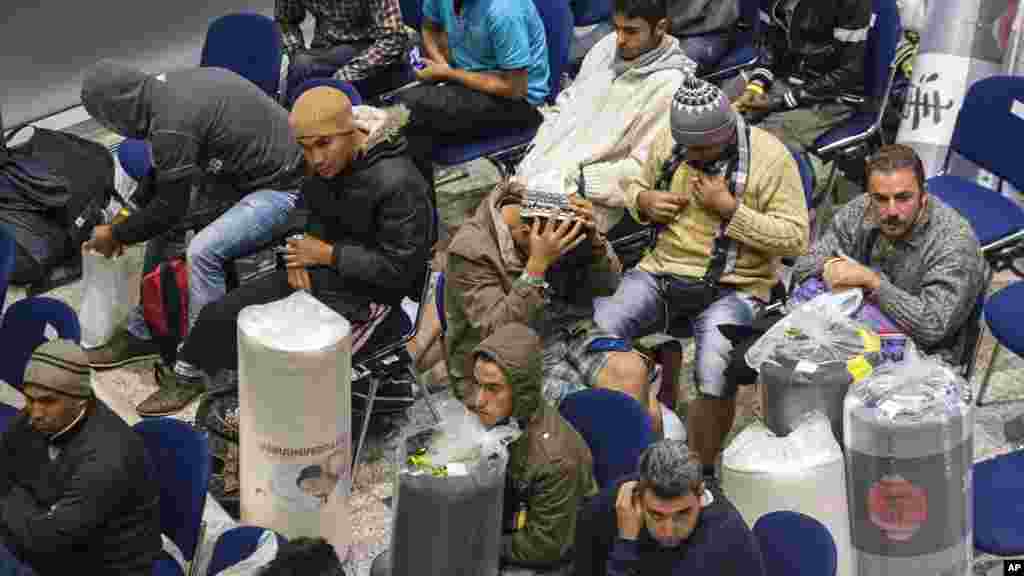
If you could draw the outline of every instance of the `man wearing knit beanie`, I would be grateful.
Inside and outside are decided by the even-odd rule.
[[[716,86],[690,76],[675,94],[668,124],[656,138],[641,176],[627,182],[626,205],[637,222],[654,225],[655,241],[638,265],[626,273],[614,296],[596,299],[594,320],[600,328],[627,341],[649,334],[688,326],[696,339],[695,380],[700,396],[688,409],[688,442],[709,475],[733,420],[736,386],[728,386],[723,375],[732,345],[716,327],[723,323],[749,325],[770,297],[782,258],[802,255],[808,247],[808,215],[797,165],[783,143],[765,131],[747,125]]]
[[[140,437],[92,393],[88,360],[81,348],[69,339],[46,342],[35,350],[25,370],[22,390],[28,403],[0,439],[0,539],[0,572],[7,574],[63,574],[69,565],[85,573],[148,575],[161,548],[157,480]]]

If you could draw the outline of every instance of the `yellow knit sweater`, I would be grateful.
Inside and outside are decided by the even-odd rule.
[[[807,251],[809,243],[808,212],[797,165],[783,143],[766,131],[752,126],[750,136],[751,164],[745,193],[725,232],[737,243],[738,252],[735,270],[721,279],[722,284],[731,284],[765,301],[769,299],[772,286],[776,283],[781,258],[800,256]],[[714,239],[723,219],[716,213],[691,199],[676,220],[663,229],[653,250],[649,250],[639,264],[639,268],[649,273],[701,278],[708,267]],[[637,199],[640,191],[652,189],[662,165],[671,154],[673,140],[667,122],[653,144],[641,174],[625,182],[625,203],[635,219],[646,224],[646,219],[638,212]],[[673,193],[690,196],[688,168],[684,162],[673,176],[670,187]]]

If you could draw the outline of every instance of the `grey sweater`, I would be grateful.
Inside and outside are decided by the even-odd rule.
[[[808,277],[822,274],[824,261],[841,252],[878,271],[882,278],[880,287],[873,296],[882,311],[901,327],[919,347],[929,354],[939,354],[955,365],[960,356],[963,340],[960,329],[968,318],[987,277],[987,265],[982,257],[979,244],[968,222],[953,209],[934,196],[929,196],[925,214],[905,240],[892,241],[876,232],[879,228],[868,197],[862,194],[839,210],[824,236],[812,246],[810,252],[797,260],[794,267],[794,281],[802,281]],[[868,255],[868,245],[872,236],[877,238]]]

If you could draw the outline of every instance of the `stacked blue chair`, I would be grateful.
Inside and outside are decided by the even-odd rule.
[[[1024,556],[1024,493],[1024,451],[1019,450],[1014,452],[977,463],[973,466],[974,511],[974,545],[976,549],[998,556]]]
[[[1024,190],[1024,166],[1010,137],[1024,129],[1024,121],[1015,110],[1018,102],[1024,99],[1024,78],[1012,76],[994,76],[979,81],[971,85],[962,103],[943,168],[943,172],[948,169],[953,152],[1000,178],[998,190],[994,191],[957,176],[941,174],[927,180],[928,191],[954,208],[970,222],[989,263],[996,272],[1010,268],[1019,276],[1024,276],[1024,272],[1013,261],[1024,254],[1024,211],[1017,203],[1002,195],[1004,180],[1019,190]]]
[[[741,71],[756,66],[759,61],[759,40],[761,32],[760,5],[760,0],[740,0],[740,17],[734,42],[734,46],[716,66],[715,70],[702,74],[702,78],[710,82],[719,83],[735,76]]]
[[[470,143],[444,146],[434,149],[434,162],[443,166],[452,166],[472,161],[481,158],[488,158],[505,176],[511,173],[535,135],[537,128],[496,131]],[[549,92],[547,100],[550,104],[554,102],[560,90],[562,74],[566,71],[569,63],[573,18],[568,2],[564,0],[534,0],[545,29],[548,52],[549,70]]]
[[[207,576],[213,576],[251,556],[255,551],[263,534],[267,529],[254,526],[238,526],[223,533],[218,538],[206,572]],[[284,537],[274,531],[279,547],[287,541]]]
[[[989,386],[994,369],[998,361],[1001,349],[1005,348],[1018,356],[1024,356],[1024,326],[1021,322],[1021,310],[1024,310],[1024,282],[1018,281],[1002,289],[990,296],[984,307],[985,319],[994,340],[993,353],[979,389],[977,405],[982,407],[985,394]],[[1018,518],[1020,528],[1024,533],[1024,520]],[[1024,399],[1024,398],[1002,399],[1000,402],[1005,402]]]
[[[833,538],[827,528],[820,522],[809,516],[794,511],[777,511],[762,516],[754,523],[753,532],[758,542],[764,564],[766,576],[835,576],[837,569],[837,549]]]
[[[7,309],[0,328],[0,379],[17,388],[21,386],[25,369],[33,351],[41,344],[48,340],[47,327],[51,328],[59,338],[80,341],[81,329],[76,314],[72,308],[63,302],[49,297],[31,297],[16,302]]]
[[[864,88],[865,97],[878,108],[871,106],[860,112],[856,112],[848,119],[819,137],[809,151],[824,160],[849,157],[859,155],[876,135],[882,138],[881,124],[887,107],[892,84],[898,69],[896,58],[896,49],[903,35],[896,0],[873,0],[874,21],[866,41]],[[832,190],[837,169],[834,162],[828,180],[826,190]]]
[[[593,458],[595,478],[602,489],[620,478],[636,471],[641,452],[655,440],[649,415],[635,399],[617,390],[593,388],[569,394],[559,405],[559,412],[580,434],[588,444]]]
[[[172,418],[154,418],[142,420],[132,427],[142,437],[159,481],[161,532],[174,542],[188,563],[194,560],[203,537],[203,515],[211,472],[211,460],[207,438],[188,424]],[[168,567],[164,558],[157,566]]]

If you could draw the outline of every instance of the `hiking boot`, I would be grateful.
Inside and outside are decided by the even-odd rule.
[[[138,414],[143,417],[165,416],[175,414],[186,407],[205,390],[201,379],[191,380],[176,374],[173,369],[161,363],[154,367],[156,379],[159,389],[143,401],[137,408]]]
[[[143,340],[135,336],[125,328],[120,328],[106,345],[85,351],[91,368],[98,371],[116,368],[132,363],[158,359],[161,351],[159,345],[151,340]]]

